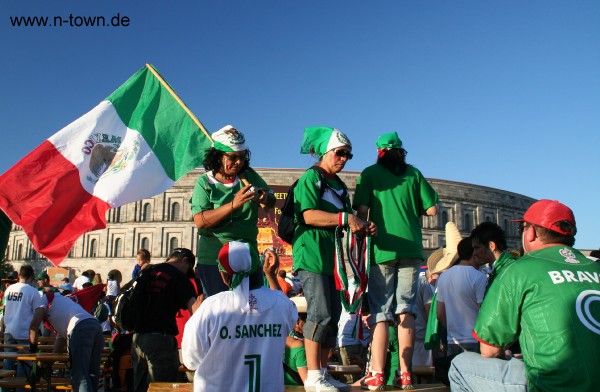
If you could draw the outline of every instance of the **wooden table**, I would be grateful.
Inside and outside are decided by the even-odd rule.
[[[33,362],[31,374],[23,380],[22,378],[8,378],[0,379],[0,387],[7,388],[23,387],[27,383],[34,392],[39,386],[44,386],[44,382],[40,383],[38,379],[42,379],[38,375],[42,376],[42,370],[45,366],[43,365],[50,365],[50,370],[44,378],[48,391],[50,391],[53,384],[51,379],[52,373],[52,366],[58,362],[68,362],[70,358],[68,353],[34,353],[12,352],[0,352],[0,359],[5,360],[11,360],[24,363]]]
[[[193,392],[193,383],[183,383],[161,382],[152,382],[149,386],[148,392]],[[443,384],[415,384],[415,390],[419,391],[436,392],[447,392],[451,390]],[[304,392],[305,390],[303,386],[285,386],[285,392]],[[395,388],[391,386],[387,386],[385,391],[401,391],[401,388]],[[360,391],[362,390],[360,386],[351,386],[350,391]],[[242,392],[246,391],[238,391]]]

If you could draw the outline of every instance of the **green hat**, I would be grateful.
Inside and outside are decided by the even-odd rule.
[[[37,281],[38,280],[48,279],[49,281],[49,275],[45,272],[40,273],[37,277]]]
[[[380,149],[402,148],[402,142],[399,138],[396,132],[388,133],[382,135],[378,138],[376,143],[376,147]]]
[[[219,151],[228,152],[233,152],[244,151],[248,149],[245,143],[245,138],[243,134],[232,126],[227,124],[226,126],[215,132],[210,136],[213,140],[213,147]]]
[[[317,156],[322,157],[327,152],[335,148],[344,146],[347,147],[352,148],[351,143],[345,134],[336,129],[328,127],[310,127],[305,128],[302,145],[300,150],[301,154],[311,154],[313,150]]]

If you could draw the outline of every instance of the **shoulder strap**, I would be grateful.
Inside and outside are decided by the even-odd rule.
[[[342,205],[347,205],[345,200],[348,193],[348,190],[345,184],[337,174],[335,174],[335,178],[343,192],[341,197],[337,192],[333,191],[334,195],[341,201]],[[325,191],[325,187],[328,187],[326,179],[325,172],[320,166],[315,165],[308,169],[309,170],[314,169],[319,175],[321,180],[320,195],[322,197]]]
[[[298,385],[304,385],[302,380],[298,372],[294,370],[290,367],[284,362],[282,362],[283,364],[284,371],[291,376]]]

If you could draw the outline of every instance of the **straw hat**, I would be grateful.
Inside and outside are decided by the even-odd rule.
[[[296,305],[298,313],[307,313],[307,302],[305,297],[303,296],[296,296],[289,299]]]
[[[431,274],[439,273],[451,267],[458,259],[458,254],[457,247],[462,238],[458,229],[454,222],[448,222],[445,227],[446,247],[440,248],[433,252],[431,256],[428,258],[427,263],[428,268]]]

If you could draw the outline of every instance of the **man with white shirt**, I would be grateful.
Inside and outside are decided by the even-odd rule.
[[[86,283],[90,282],[90,278],[87,270],[83,272],[82,272],[81,276],[80,276],[74,280],[73,285],[74,291],[80,290],[83,288],[83,284]]]
[[[48,322],[57,334],[54,350],[56,352],[63,352],[66,344],[70,355],[71,371],[71,382],[74,392],[94,392],[98,391],[101,357],[104,344],[104,339],[99,321],[78,304],[71,299],[54,292],[45,292],[41,298],[41,302],[35,311],[34,316],[29,327],[29,338],[30,352],[37,352],[38,333],[40,324],[44,320]]]
[[[287,336],[298,319],[298,313],[294,304],[281,291],[263,287],[263,277],[258,254],[254,248],[245,243],[234,241],[224,245],[218,255],[219,267],[223,281],[231,290],[218,293],[207,298],[186,324],[182,342],[182,360],[187,368],[195,370],[194,392],[247,391],[284,392],[283,355]],[[273,252],[267,252],[267,257],[277,257]]]
[[[20,344],[25,345],[29,344],[29,327],[33,317],[35,309],[40,305],[41,299],[37,289],[32,286],[34,282],[34,269],[29,265],[24,265],[20,268],[19,275],[19,282],[15,283],[8,287],[4,294],[4,316],[0,324],[0,331],[4,337],[4,344]],[[26,376],[28,368],[21,363],[17,367],[17,376]],[[14,370],[15,361],[9,360],[4,360],[4,370]],[[5,348],[5,352],[18,351],[15,349]]]
[[[471,238],[467,238],[459,241],[458,248],[459,262],[440,275],[437,285],[437,318],[447,329],[447,340],[448,344],[447,355],[452,356],[465,351],[477,351],[479,345],[477,340],[471,334],[484,296],[487,280],[485,275],[479,271],[479,267],[484,264],[473,253]]]

